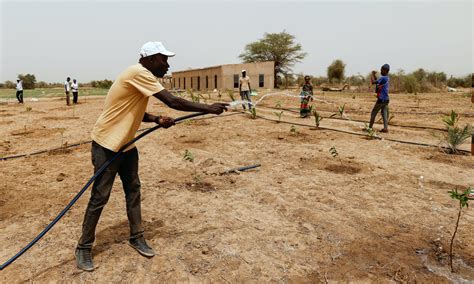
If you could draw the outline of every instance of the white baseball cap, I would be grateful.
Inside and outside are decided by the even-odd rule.
[[[168,51],[161,42],[146,42],[141,48],[140,53],[141,57],[147,57],[159,53],[169,57],[171,57],[175,55],[175,53]]]

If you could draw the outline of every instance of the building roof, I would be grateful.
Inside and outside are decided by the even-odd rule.
[[[181,73],[193,71],[197,71],[211,69],[220,68],[226,66],[231,66],[248,64],[257,63],[257,64],[262,63],[273,63],[273,61],[265,61],[263,62],[242,63],[228,64],[227,64],[212,66],[200,68],[196,68],[184,70],[181,70],[177,71],[171,73],[173,74],[178,73]]]

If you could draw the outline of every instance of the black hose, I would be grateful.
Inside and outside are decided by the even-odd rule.
[[[28,157],[51,152],[58,150],[61,150],[74,147],[80,146],[84,144],[92,143],[92,139],[87,141],[79,142],[67,145],[68,146],[59,147],[50,149],[42,150],[31,153],[23,154],[19,154],[10,156],[0,157],[0,161],[10,160],[13,159],[17,158]],[[229,114],[223,115],[209,117],[205,117],[194,119],[192,120],[194,121],[201,120],[210,119],[229,116],[241,114],[242,113],[233,113]],[[151,128],[143,128],[138,130],[137,129],[137,133],[145,131]]]
[[[384,138],[384,139],[388,141],[419,146],[430,147],[439,148],[447,150],[449,150],[449,148],[441,146],[431,144],[401,140],[394,139],[388,138]],[[348,131],[333,128],[323,127],[319,126],[318,129],[331,131],[343,133],[352,135],[361,136],[367,137],[367,135],[365,134]],[[299,123],[295,123],[288,121],[272,119],[264,117],[260,115],[257,115],[257,117],[268,121],[273,121],[278,123],[282,123],[301,126],[306,127],[315,127],[310,125]],[[457,151],[465,153],[470,153],[470,151],[460,149]],[[381,140],[382,138],[378,137],[374,137],[374,139],[378,139]]]
[[[47,227],[26,246],[22,249],[16,254],[0,266],[0,270],[2,270],[12,263],[44,236],[65,214],[76,202],[92,183],[113,161],[122,154],[125,149],[143,137],[161,127],[160,125],[157,125],[151,128],[150,128],[142,133],[120,148],[118,152],[109,160],[100,167],[99,169],[84,186],[70,202],[56,217]],[[207,114],[205,113],[195,113],[184,116],[175,119],[175,122],[179,122],[188,119]]]

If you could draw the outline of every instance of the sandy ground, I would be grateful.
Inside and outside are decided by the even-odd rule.
[[[447,251],[457,212],[457,203],[448,196],[447,191],[454,188],[463,189],[474,184],[474,156],[445,154],[439,148],[414,146],[385,140],[370,140],[359,136],[299,126],[292,133],[290,124],[251,118],[234,110],[218,118],[184,123],[166,130],[158,130],[136,143],[140,153],[140,175],[142,183],[142,208],[147,241],[159,253],[151,259],[142,257],[127,245],[128,229],[123,192],[118,178],[97,229],[96,245],[93,250],[96,271],[88,273],[75,268],[74,249],[80,234],[83,214],[89,195],[89,190],[56,226],[30,250],[0,273],[0,283],[39,281],[152,282],[275,282],[306,283],[359,281],[364,282],[451,282],[474,281],[474,246],[472,241],[474,214],[471,208],[464,211],[455,243],[455,273],[449,272]],[[4,262],[36,236],[74,196],[92,175],[89,143],[81,146],[34,156],[0,162],[0,262]],[[80,98],[80,105],[66,108],[64,100],[56,98],[27,103],[32,111],[14,103],[0,104],[0,156],[28,153],[88,140],[91,129],[102,108],[103,97]],[[453,109],[462,114],[461,123],[474,123],[474,109],[467,94],[444,94],[392,95],[393,124],[428,128],[390,126],[390,134],[380,134],[383,138],[438,144],[443,126],[439,116]],[[337,106],[346,103],[347,117],[353,120],[367,120],[374,100],[371,94],[319,93],[314,105],[324,116],[336,112]],[[276,120],[273,108],[278,101],[285,108],[298,108],[298,99],[274,96],[263,100],[257,109],[259,115]],[[320,126],[361,133],[362,122],[324,119]],[[177,116],[184,114],[168,109],[155,99],[149,102],[149,112]],[[238,174],[219,175],[224,169],[261,163],[261,168]],[[313,126],[313,118],[301,119],[293,111],[284,111],[282,120]],[[186,149],[195,155],[195,163],[182,160]],[[334,159],[328,152],[333,145],[340,155]],[[470,150],[470,140],[460,148]]]

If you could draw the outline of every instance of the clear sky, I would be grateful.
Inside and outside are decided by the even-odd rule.
[[[365,74],[388,62],[394,71],[401,69],[410,72],[420,67],[433,71],[443,71],[450,75],[463,76],[473,72],[474,61],[473,56],[473,1],[262,1],[48,1],[10,1],[0,0],[0,81],[10,80],[14,81],[18,73],[34,73],[38,81],[61,82],[68,76],[76,78],[81,82],[102,79],[113,79],[126,67],[137,62],[141,45],[148,41],[162,41],[168,49],[178,54],[169,60],[172,71],[240,62],[238,55],[243,52],[246,44],[262,38],[265,33],[286,31],[296,36],[296,40],[308,54],[302,62],[295,65],[293,71],[317,76],[326,74],[326,68],[334,59],[342,59],[346,64],[346,75]]]

